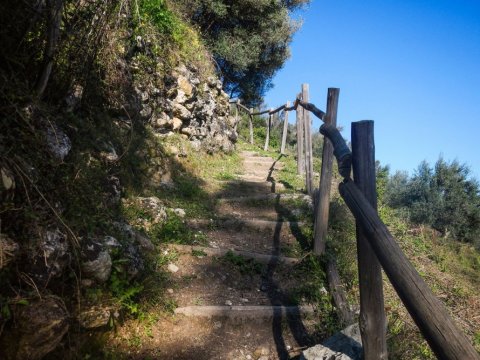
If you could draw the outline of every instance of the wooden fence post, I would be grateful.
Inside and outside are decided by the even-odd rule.
[[[248,113],[249,119],[249,126],[250,140],[250,144],[254,144],[253,127],[253,118],[252,114],[253,112],[253,108],[250,108],[249,111],[249,115]]]
[[[280,153],[283,155],[285,154],[286,141],[288,129],[288,111],[284,111],[284,123],[282,136],[282,140]],[[287,101],[286,106],[286,108],[290,107],[290,103],[291,102]]]
[[[264,151],[267,151],[269,147],[270,130],[272,121],[273,114],[269,114],[267,122],[266,136],[265,140]],[[274,109],[270,109],[271,112]]]
[[[313,182],[313,169],[312,148],[311,125],[311,121],[310,112],[304,109],[303,114],[304,138],[305,163],[306,183],[306,187],[307,193],[311,196],[313,196],[314,187]],[[302,101],[309,103],[309,84],[302,84]]]
[[[359,320],[365,360],[384,360],[388,359],[386,340],[386,320],[384,308],[383,283],[380,263],[370,246],[363,230],[357,220],[356,224],[360,299],[360,316]],[[377,207],[374,132],[374,121],[361,121],[352,123],[351,133],[352,147],[352,161],[354,182],[376,211]]]
[[[238,105],[239,101],[237,98],[237,102],[235,104],[235,122],[234,129],[236,132],[237,128],[239,122],[238,115]]]
[[[428,286],[409,261],[396,241],[379,217],[377,212],[365,198],[363,194],[353,182],[348,180],[339,185],[340,194],[351,211],[364,230],[371,247],[374,251],[385,272],[400,298],[434,352],[439,359],[454,360],[480,360],[480,356],[463,332],[458,329],[443,303],[437,299]]]
[[[303,113],[304,109],[299,105],[296,110],[296,121],[297,143],[297,174],[303,174],[305,170],[304,161],[304,144],[303,137],[304,139],[303,118]],[[301,94],[298,94],[297,98],[301,98]]]
[[[328,226],[330,195],[332,176],[333,154],[333,145],[325,136],[324,138],[321,172],[319,187],[319,193],[317,201],[318,205],[316,206],[317,212],[314,217],[315,221],[314,232],[314,253],[321,256],[325,251],[326,241]],[[339,92],[341,90],[337,88],[329,88],[327,98],[327,106],[325,118],[325,123],[336,127]]]

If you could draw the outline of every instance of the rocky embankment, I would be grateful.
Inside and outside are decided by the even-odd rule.
[[[135,89],[141,102],[140,114],[152,125],[156,132],[166,134],[178,132],[190,140],[195,150],[202,149],[212,154],[219,151],[231,152],[237,139],[236,126],[236,119],[230,113],[229,96],[223,91],[221,81],[213,75],[201,81],[199,70],[192,66],[188,68],[183,65],[178,67],[163,79],[164,89],[160,90],[152,83],[145,85],[139,84]]]
[[[72,213],[71,204],[61,198],[62,191],[69,188],[86,169],[78,170],[77,177],[61,178],[46,192],[41,185],[42,171],[66,171],[79,156],[83,156],[86,152],[77,148],[79,131],[73,126],[43,120],[32,114],[34,127],[38,125],[38,136],[44,144],[48,165],[31,162],[1,162],[0,198],[5,206],[2,216],[10,222],[0,229],[0,272],[2,283],[9,284],[10,289],[4,289],[0,295],[0,358],[13,359],[40,359],[56,349],[69,346],[66,334],[71,330],[86,332],[104,327],[121,316],[121,303],[109,300],[108,291],[115,290],[115,281],[131,282],[140,279],[145,268],[145,260],[155,248],[150,239],[120,216],[104,227],[112,231],[88,230],[74,231],[62,220],[65,212]],[[222,84],[214,75],[203,79],[197,68],[182,65],[167,74],[152,74],[135,79],[133,83],[134,95],[126,97],[135,100],[125,106],[154,134],[155,142],[177,133],[191,142],[193,149],[210,153],[233,151],[237,137],[235,119],[230,114],[229,96],[222,90]],[[98,139],[98,146],[88,156],[87,166],[99,168],[95,181],[101,176],[102,189],[83,189],[85,193],[94,191],[100,195],[98,208],[113,209],[121,207],[124,195],[123,179],[120,175],[121,158],[130,148],[119,148],[116,139]],[[148,148],[136,151],[137,156],[150,159],[145,166],[151,181],[172,183],[168,154],[154,144],[148,144]],[[167,218],[166,208],[157,197],[138,197],[133,200],[147,213],[152,212],[152,223],[163,223]],[[80,117],[83,88],[75,84],[74,89],[63,102],[62,112]],[[32,217],[15,215],[24,199],[30,203],[32,194],[40,197],[32,206],[37,208]],[[175,214],[185,216],[182,209],[171,209]],[[130,66],[133,73],[137,65],[134,60]],[[78,194],[79,199],[86,194]]]

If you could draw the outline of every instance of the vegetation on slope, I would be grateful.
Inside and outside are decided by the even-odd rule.
[[[289,56],[289,44],[294,33],[299,28],[299,23],[291,20],[291,13],[297,9],[309,3],[311,0],[288,0],[274,1],[266,0],[256,1],[196,0],[192,1],[180,0],[175,3],[193,24],[197,25],[214,57],[219,68],[226,87],[232,96],[240,96],[247,104],[258,105],[266,91],[272,86],[271,80],[276,71],[281,68]]]

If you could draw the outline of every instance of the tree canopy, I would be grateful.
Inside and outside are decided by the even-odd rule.
[[[221,73],[225,88],[233,96],[240,96],[247,103],[254,106],[259,104],[264,93],[272,86],[271,80],[277,70],[281,68],[289,56],[289,44],[295,31],[298,29],[299,23],[292,20],[290,16],[291,12],[307,3],[311,0],[179,0],[180,5],[191,21],[199,27],[212,53]]]
[[[407,209],[411,220],[416,223],[428,224],[444,235],[449,235],[461,241],[475,242],[480,246],[480,190],[478,182],[470,176],[469,167],[456,161],[448,162],[440,158],[432,168],[425,160],[418,167],[413,176],[409,178],[405,172],[398,172],[389,179],[386,191],[386,200],[389,205],[395,208],[403,208]]]

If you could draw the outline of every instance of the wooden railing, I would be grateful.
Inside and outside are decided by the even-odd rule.
[[[264,149],[268,149],[269,137],[273,114],[283,110],[285,115],[280,152],[284,155],[288,122],[288,112],[295,110],[297,127],[297,161],[299,174],[305,173],[307,191],[314,199],[315,205],[314,254],[323,255],[327,236],[333,157],[337,160],[339,172],[344,181],[339,185],[340,194],[356,219],[360,298],[360,316],[359,320],[365,360],[387,359],[386,332],[386,322],[383,295],[382,267],[405,306],[433,351],[439,359],[480,360],[480,356],[462,331],[458,329],[443,303],[438,300],[407,258],[385,225],[379,217],[376,208],[376,199],[374,129],[374,121],[362,121],[352,123],[352,151],[347,145],[337,128],[336,120],[339,95],[339,88],[328,88],[327,111],[324,112],[309,102],[308,85],[302,84],[302,90],[292,106],[288,103],[277,108],[256,112],[235,101],[237,108],[246,111],[249,117],[250,143],[254,144],[252,116],[268,114],[266,138]],[[325,138],[323,147],[322,164],[318,193],[314,189],[313,182],[311,129],[310,112],[324,122],[320,129]],[[346,323],[351,322],[352,317],[341,288],[335,281],[338,276],[334,262],[329,262],[327,272],[329,276],[330,286],[341,320]]]

